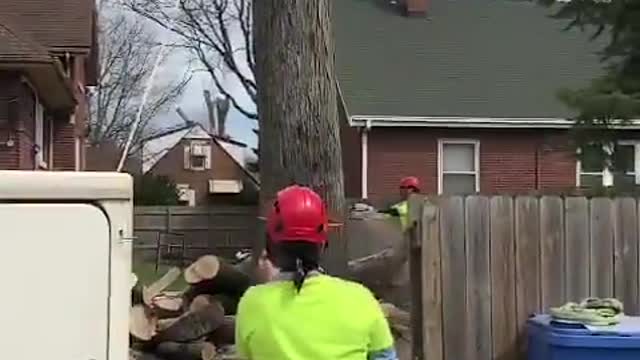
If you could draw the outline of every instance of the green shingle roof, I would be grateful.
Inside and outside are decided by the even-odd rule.
[[[350,115],[455,116],[494,117],[566,117],[573,114],[556,97],[558,88],[583,86],[603,71],[597,52],[602,49],[604,39],[589,42],[589,34],[578,31],[563,31],[567,22],[549,18],[550,11],[531,2],[511,0],[430,0],[430,11],[428,17],[408,18],[393,10],[386,0],[334,0],[334,27],[336,42],[338,80]]]

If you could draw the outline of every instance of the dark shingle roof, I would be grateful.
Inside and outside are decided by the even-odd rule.
[[[338,78],[350,115],[459,116],[495,117],[567,117],[571,113],[556,97],[558,88],[581,86],[603,71],[596,52],[602,48],[602,41],[589,42],[589,35],[578,31],[563,32],[566,22],[549,18],[550,11],[527,1],[503,0],[431,0],[429,17],[407,18],[395,12],[382,0],[334,0],[334,22],[336,42]]]
[[[90,47],[92,43],[92,25],[93,19],[92,15],[95,8],[95,0],[0,0],[0,16],[4,16],[19,24],[32,38],[44,46],[49,48],[53,47],[86,48]]]
[[[53,61],[47,50],[34,41],[30,39],[28,35],[19,31],[15,25],[9,24],[7,20],[0,17],[0,62],[33,62],[52,63]]]

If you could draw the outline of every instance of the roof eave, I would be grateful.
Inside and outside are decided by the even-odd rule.
[[[48,60],[27,59],[20,61],[0,61],[0,70],[12,70],[23,71],[29,76],[36,86],[45,103],[50,106],[55,110],[71,110],[77,103],[72,88],[72,84],[64,74],[59,62],[52,59]]]
[[[395,116],[382,116],[354,115],[349,117],[349,124],[353,127],[399,127],[454,128],[493,129],[569,129],[575,126],[575,122],[571,120],[563,118],[508,118],[486,117],[441,117]],[[634,119],[613,127],[615,128],[633,130],[640,130],[640,119]]]

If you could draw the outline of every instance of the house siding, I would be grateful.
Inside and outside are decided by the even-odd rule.
[[[230,158],[228,154],[213,141],[208,141],[212,151],[211,158],[211,169],[202,171],[195,171],[184,168],[184,146],[188,146],[190,142],[185,139],[166,153],[148,173],[158,176],[166,176],[172,180],[177,184],[189,184],[190,189],[195,190],[196,202],[196,206],[206,205],[216,201],[209,196],[209,180],[214,179],[226,180],[230,179],[245,180],[247,176],[242,169]],[[233,200],[234,195],[229,196],[219,196],[219,200],[223,202]]]
[[[357,199],[361,198],[362,192],[361,172],[362,164],[361,136],[359,128],[350,127],[345,110],[340,98],[338,98],[339,104],[339,112],[340,134],[342,153],[342,162],[345,168],[344,185],[346,198]],[[350,170],[347,172],[347,167]]]
[[[530,192],[535,190],[552,192],[569,190],[575,188],[576,160],[570,142],[569,134],[564,131],[481,129],[387,128],[372,128],[369,134],[368,169],[368,198],[378,205],[394,200],[397,196],[398,181],[404,176],[417,176],[421,180],[423,193],[436,194],[438,190],[438,159],[437,152],[439,139],[467,139],[480,141],[480,193],[513,194]],[[346,162],[345,171],[345,182],[352,182],[360,177],[360,168]]]
[[[23,81],[19,72],[6,72],[0,72],[0,101],[5,110],[0,113],[0,157],[0,169],[15,170],[33,170],[35,167],[34,151],[35,123],[35,100],[32,89]],[[9,101],[13,100],[17,101],[15,109],[14,119],[9,119]],[[10,139],[13,144],[7,144]]]
[[[0,169],[21,170],[31,170],[35,168],[34,157],[35,131],[35,110],[32,89],[22,81],[20,72],[0,71],[0,106],[6,107],[0,113],[0,130]],[[79,138],[81,143],[79,156],[80,164],[79,170],[83,170],[85,162],[85,142],[88,119],[88,106],[84,91],[85,74],[84,57],[79,56],[75,62],[73,83],[75,96],[78,103],[75,110],[75,124],[70,123],[70,114],[60,114],[48,117],[45,121],[54,121],[53,128],[53,163],[52,170],[64,170],[71,171],[76,170],[76,150],[75,139]],[[18,100],[16,117],[13,124],[9,124],[7,105],[12,98]],[[8,147],[6,143],[9,139],[13,140],[13,145]]]

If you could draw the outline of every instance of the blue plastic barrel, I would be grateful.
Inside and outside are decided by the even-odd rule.
[[[549,315],[540,315],[532,318],[528,321],[528,360],[640,360],[640,317],[624,317],[619,325],[611,327],[591,330],[580,324],[572,324],[553,321]]]

